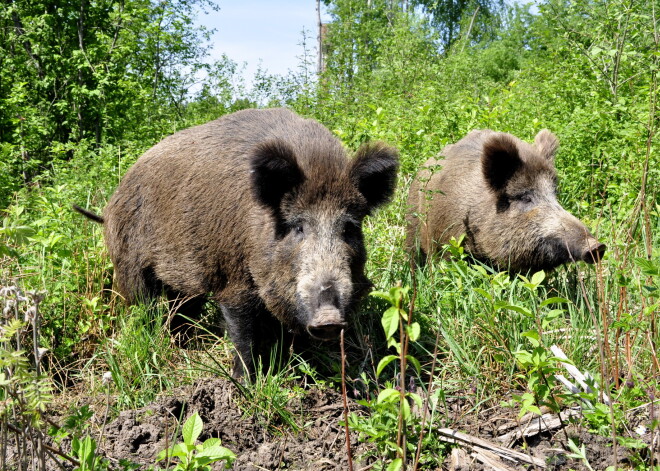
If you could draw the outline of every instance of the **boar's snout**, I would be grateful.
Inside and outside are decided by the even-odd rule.
[[[307,330],[310,336],[320,340],[331,340],[337,338],[340,332],[346,325],[346,323],[340,310],[334,307],[329,306],[325,306],[316,312],[313,319],[307,326]]]
[[[584,251],[579,259],[585,262],[591,264],[598,262],[602,259],[607,248],[605,244],[601,243],[597,239],[593,239],[588,241],[588,245],[585,251]]]
[[[315,310],[306,328],[310,336],[322,340],[330,340],[338,337],[340,330],[346,326],[343,313],[340,304],[340,296],[338,291],[331,281],[320,286],[316,302]]]

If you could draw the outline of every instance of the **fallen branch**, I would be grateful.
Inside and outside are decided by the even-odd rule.
[[[586,392],[593,393],[593,391],[586,381],[593,379],[589,376],[584,374],[578,370],[578,368],[568,362],[560,361],[560,362],[571,376],[575,379],[580,387]],[[563,360],[568,360],[567,356],[564,353],[557,345],[552,345],[550,349],[554,356]],[[600,391],[603,403],[607,405],[611,405],[611,401],[605,392]],[[572,391],[577,388],[564,378],[565,381],[572,386],[567,386]]]
[[[443,441],[469,447],[471,452],[480,453],[484,457],[483,450],[493,453],[497,456],[515,464],[522,463],[530,464],[540,468],[545,469],[546,465],[544,460],[489,442],[483,439],[450,429],[443,428],[437,430],[440,436],[439,439]]]
[[[579,412],[574,409],[568,409],[561,412],[559,417],[555,414],[549,413],[534,417],[523,426],[521,426],[510,432],[496,438],[497,441],[503,444],[509,444],[523,437],[530,437],[540,433],[560,428],[568,418],[579,416]]]
[[[470,454],[475,457],[477,461],[491,468],[496,471],[516,471],[516,470],[502,462],[496,454],[490,451],[482,449],[480,450],[476,449]]]

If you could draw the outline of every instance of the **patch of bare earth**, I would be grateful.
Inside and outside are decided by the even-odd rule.
[[[237,393],[234,385],[227,380],[213,379],[196,382],[195,386],[181,388],[142,409],[121,412],[117,419],[105,427],[100,449],[111,459],[126,459],[142,465],[153,464],[157,454],[171,444],[177,429],[177,419],[184,420],[196,411],[205,423],[200,441],[212,437],[221,438],[223,446],[232,450],[238,456],[232,469],[250,471],[284,469],[309,470],[325,470],[348,469],[344,429],[339,424],[343,410],[341,396],[332,390],[310,389],[302,399],[296,399],[289,405],[304,422],[299,424],[301,429],[298,433],[291,433],[286,426],[275,423],[265,424],[259,416],[245,416],[237,405],[234,397]],[[352,445],[359,453],[361,449],[357,443],[357,437],[352,435]]]
[[[99,455],[109,459],[114,469],[122,459],[141,465],[143,470],[154,463],[159,452],[181,439],[179,426],[196,411],[205,423],[200,440],[213,437],[220,438],[223,445],[233,451],[237,458],[232,469],[244,471],[281,470],[349,470],[344,428],[339,425],[343,417],[343,402],[340,392],[330,389],[309,388],[303,395],[293,395],[287,407],[298,422],[300,431],[294,433],[288,425],[272,421],[266,424],[263,417],[246,415],[237,404],[243,401],[234,385],[227,380],[215,378],[196,381],[194,385],[181,387],[163,395],[146,407],[121,412],[117,418],[102,427],[104,406],[97,403],[92,407],[98,411],[93,420],[100,426],[93,433]],[[571,422],[571,418],[565,415],[560,422],[554,414],[518,418],[517,410],[497,405],[490,407],[477,407],[469,393],[452,395],[437,413],[447,428],[436,427],[434,434],[437,439],[455,444],[450,455],[445,459],[442,469],[452,471],[509,470],[527,470],[580,471],[589,469],[584,463],[571,457],[566,445],[569,437],[584,445],[588,461],[594,470],[602,470],[615,464],[624,469],[636,469],[626,448],[618,447],[615,455],[611,438],[596,435]],[[358,442],[357,434],[351,433],[351,442],[355,471],[371,470],[373,463],[363,457],[372,445]],[[639,409],[629,417],[628,430],[643,430],[650,422],[651,411]],[[350,410],[362,413],[368,413],[349,399]],[[48,464],[48,470],[71,469],[70,465],[63,468],[53,462]],[[649,444],[653,439],[648,432],[637,437]],[[214,469],[224,469],[219,462]],[[574,411],[575,418],[579,419],[579,411]]]

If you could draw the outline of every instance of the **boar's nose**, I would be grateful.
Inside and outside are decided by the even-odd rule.
[[[320,308],[324,306],[337,306],[339,303],[339,294],[336,288],[333,283],[327,283],[321,285],[318,297],[317,307]]]
[[[345,327],[344,317],[339,307],[339,294],[333,283],[327,283],[322,285],[318,294],[316,310],[307,326],[308,333],[313,337],[322,340],[329,340],[338,337],[340,330]]]
[[[600,261],[602,258],[606,250],[606,245],[594,239],[589,245],[580,258],[587,263],[592,264]]]

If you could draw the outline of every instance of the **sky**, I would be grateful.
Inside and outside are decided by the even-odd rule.
[[[297,57],[302,55],[303,49],[301,45],[303,29],[307,30],[311,51],[316,55],[317,30],[316,0],[214,0],[220,7],[220,11],[211,11],[206,15],[201,13],[198,19],[200,24],[217,30],[212,38],[213,49],[211,53],[211,59],[219,58],[223,53],[238,64],[246,63],[245,78],[251,78],[257,70],[259,64],[271,74],[285,74],[290,70],[295,70],[300,62]],[[322,19],[327,22],[327,15],[323,14]]]

